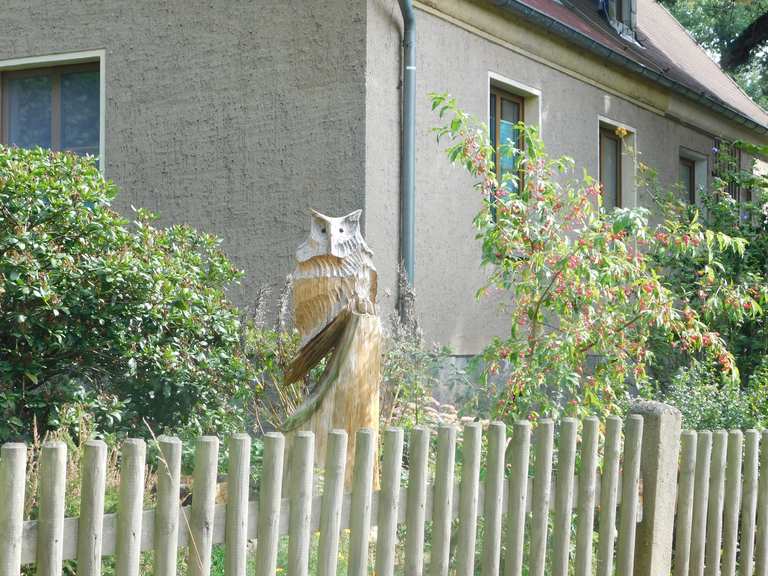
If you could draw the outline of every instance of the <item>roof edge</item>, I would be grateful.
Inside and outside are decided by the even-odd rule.
[[[721,101],[695,91],[681,83],[670,79],[660,73],[656,72],[602,44],[581,32],[570,27],[542,12],[525,4],[519,0],[492,0],[493,4],[522,16],[566,39],[572,41],[594,54],[600,56],[605,57],[623,68],[646,77],[657,83],[701,104],[738,123],[747,127],[761,135],[768,134],[768,126],[762,124],[745,114],[729,106]]]

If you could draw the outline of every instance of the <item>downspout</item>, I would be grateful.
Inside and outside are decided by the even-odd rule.
[[[403,34],[402,77],[402,114],[400,220],[400,258],[409,285],[413,288],[415,265],[415,95],[416,54],[415,45],[415,13],[412,0],[399,0],[404,26]]]

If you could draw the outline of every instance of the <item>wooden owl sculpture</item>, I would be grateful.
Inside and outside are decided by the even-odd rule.
[[[377,274],[372,259],[373,254],[360,233],[361,209],[339,218],[329,217],[312,210],[309,238],[299,246],[296,255],[297,265],[293,275],[294,323],[301,336],[301,349],[286,373],[286,384],[300,380],[325,357],[330,355],[321,378],[306,400],[284,423],[283,431],[310,430],[315,433],[317,463],[324,463],[326,436],[332,429],[344,429],[348,432],[347,478],[350,478],[356,431],[364,427],[378,431],[381,340],[381,325],[376,313]]]

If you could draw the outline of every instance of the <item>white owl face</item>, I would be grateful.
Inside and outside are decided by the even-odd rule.
[[[343,217],[328,217],[312,209],[310,232],[309,237],[300,247],[297,253],[297,259],[301,262],[317,256],[330,255],[340,258],[344,258],[348,256],[354,251],[366,246],[361,234],[359,221],[363,210],[357,210]]]

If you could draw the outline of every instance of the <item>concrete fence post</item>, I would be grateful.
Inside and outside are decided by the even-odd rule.
[[[677,486],[678,460],[679,455],[682,417],[679,410],[664,403],[652,401],[637,401],[630,409],[630,413],[641,415],[644,420],[641,460],[642,498],[642,522],[637,526],[636,541],[636,552],[634,558],[634,576],[666,576],[670,574],[671,566]]]

